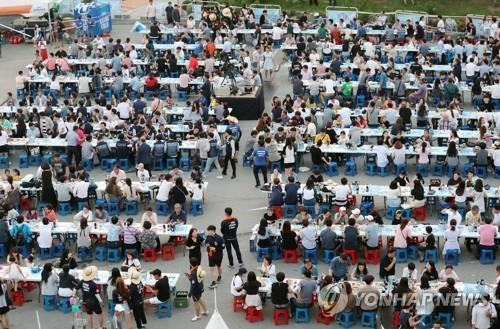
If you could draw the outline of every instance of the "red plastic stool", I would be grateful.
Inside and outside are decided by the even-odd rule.
[[[157,258],[157,253],[155,249],[153,248],[145,248],[143,252],[143,260],[146,262],[156,262]]]
[[[297,263],[298,261],[298,253],[296,249],[294,250],[288,250],[284,249],[283,251],[283,255],[284,263]]]
[[[37,287],[36,283],[32,282],[25,281],[21,283],[22,290],[23,289],[27,291],[27,292],[31,292],[33,290],[37,288]]]
[[[163,245],[161,251],[161,256],[163,260],[171,260],[175,259],[175,250],[174,246],[170,245]]]
[[[400,312],[396,311],[395,311],[393,313],[393,327],[395,328],[399,328],[400,324]]]
[[[356,196],[354,195],[348,195],[347,199],[353,207],[356,207],[357,201]]]
[[[273,213],[276,215],[277,219],[282,219],[283,217],[283,211],[281,206],[273,206],[272,209]]]
[[[415,220],[421,221],[425,221],[426,219],[426,207],[421,207],[419,208],[414,208],[412,212],[412,215]]]
[[[256,307],[248,307],[246,310],[246,320],[251,323],[253,323],[259,321],[263,321],[264,319],[264,314],[262,310],[257,310]]]
[[[177,247],[177,245],[181,245],[185,244],[185,240],[186,241],[184,237],[180,236],[176,236],[174,239],[174,243]]]
[[[234,296],[233,299],[233,312],[240,312],[244,310],[244,300],[243,296]]]
[[[289,319],[288,309],[274,309],[273,316],[273,321],[275,325],[288,325]]]
[[[332,323],[334,319],[333,317],[327,316],[322,313],[324,312],[318,311],[317,313],[316,320],[318,323],[322,323],[328,325]]]
[[[380,254],[378,249],[374,249],[374,250],[367,249],[364,254],[365,262],[368,264],[373,264],[375,265],[379,263],[380,259]]]
[[[351,261],[351,264],[356,264],[357,262],[357,254],[356,250],[346,249],[345,248],[343,252],[349,256]]]
[[[25,301],[24,297],[24,293],[21,291],[11,291],[11,294],[12,304],[16,306],[23,306],[23,305]]]

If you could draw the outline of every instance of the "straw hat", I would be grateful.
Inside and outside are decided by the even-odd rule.
[[[97,267],[95,266],[89,266],[84,269],[82,278],[84,282],[85,281],[90,281],[95,279],[97,275],[98,271]]]
[[[138,284],[142,281],[140,279],[140,275],[139,273],[136,269],[135,267],[130,267],[128,270],[128,274],[129,278],[133,284]]]

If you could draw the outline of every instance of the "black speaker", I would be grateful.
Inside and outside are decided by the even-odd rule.
[[[24,33],[30,35],[31,38],[34,38],[35,30],[35,28],[25,28],[24,31]]]

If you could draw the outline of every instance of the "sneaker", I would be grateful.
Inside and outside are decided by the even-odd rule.
[[[227,265],[229,269],[230,267],[231,269],[234,268],[234,265],[229,264]]]
[[[195,316],[190,320],[193,322],[198,321],[200,318],[201,317]]]
[[[201,312],[201,315],[205,316],[209,315],[208,309],[207,311]]]
[[[259,188],[261,185],[260,184],[256,184],[255,187],[255,188]]]
[[[222,180],[224,177],[221,175],[220,175],[215,178]]]
[[[220,282],[221,281],[221,277],[220,274],[217,278],[217,282]]]
[[[235,179],[236,177],[236,175],[232,175],[231,178],[231,179]]]
[[[244,265],[243,263],[239,263],[239,266],[240,268],[245,266]]]
[[[217,287],[217,283],[214,281],[213,280],[209,287],[211,289],[213,289]]]

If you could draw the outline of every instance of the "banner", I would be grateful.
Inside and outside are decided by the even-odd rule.
[[[74,20],[75,27],[83,33],[88,33],[91,35],[100,35],[103,33],[107,33],[111,32],[112,27],[111,16],[111,8],[109,4],[101,4],[95,3],[85,4],[81,3],[74,8],[73,16]]]
[[[346,24],[350,22],[353,21],[354,18],[358,19],[358,12],[357,8],[349,7],[327,7],[326,10],[326,15],[327,19],[331,19],[334,23],[339,23],[342,18]]]
[[[250,5],[255,17],[255,22],[259,22],[261,14],[262,15],[264,10],[266,10],[267,11],[269,23],[273,24],[277,23],[281,15],[281,7],[277,5],[267,5],[261,4],[263,5]]]
[[[420,19],[420,17],[424,16],[424,20],[427,25],[428,14],[425,12],[402,11],[401,11],[396,11],[395,14],[395,19],[399,20],[401,24],[406,24],[409,19],[412,23],[417,23]]]

